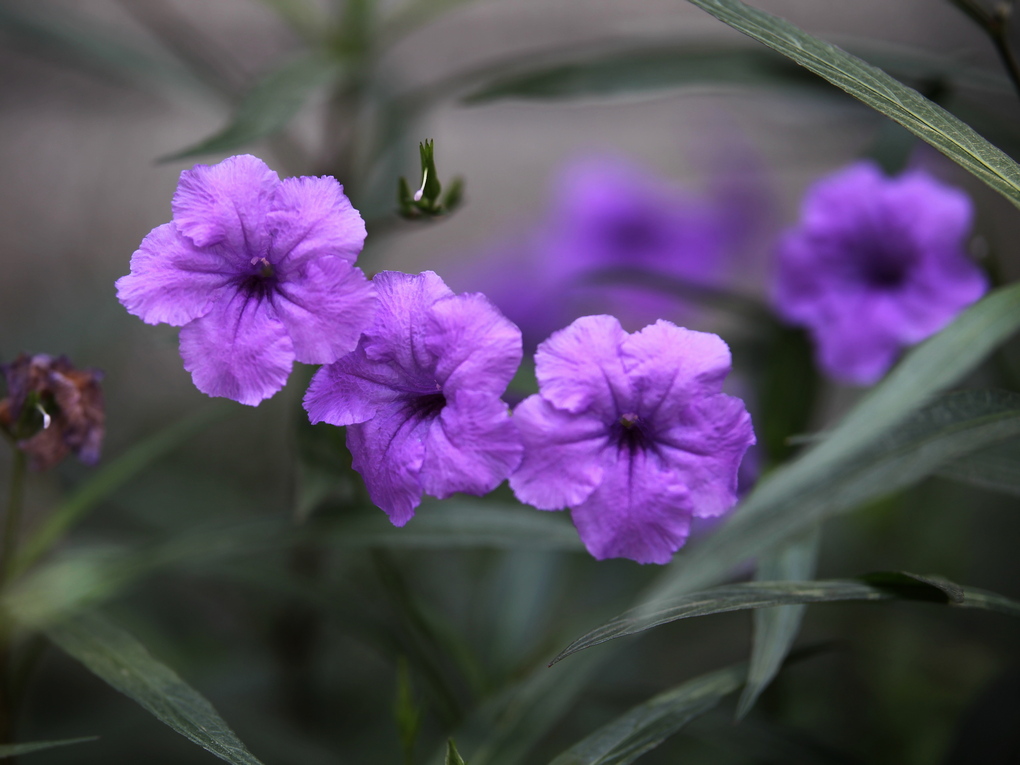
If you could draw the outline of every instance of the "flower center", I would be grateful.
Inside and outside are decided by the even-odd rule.
[[[624,413],[611,427],[610,431],[612,439],[620,449],[632,453],[639,450],[644,450],[652,447],[652,441],[645,425],[637,413]]]
[[[661,243],[661,234],[653,221],[639,217],[631,217],[610,221],[607,227],[606,237],[614,250],[630,253],[636,252],[643,253],[655,250]]]
[[[445,395],[440,391],[432,393],[420,394],[409,398],[408,402],[412,416],[418,419],[435,419],[439,414],[446,405],[446,400]]]
[[[864,249],[859,256],[857,267],[858,275],[867,285],[880,290],[893,290],[902,286],[907,280],[911,269],[912,259],[909,254],[887,248],[871,246]]]
[[[250,296],[261,298],[273,291],[278,281],[273,265],[264,257],[252,257],[250,262],[255,270],[242,276],[240,282],[240,289]]]

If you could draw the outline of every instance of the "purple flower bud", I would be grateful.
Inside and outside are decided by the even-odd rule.
[[[920,169],[888,179],[874,163],[864,161],[852,165],[815,183],[805,195],[800,223],[785,235],[779,247],[773,298],[776,309],[788,322],[808,328],[814,342],[819,365],[833,379],[860,384],[873,384],[891,367],[903,348],[917,343],[945,327],[962,309],[980,298],[987,289],[987,280],[978,267],[968,259],[964,247],[973,217],[969,198],[961,191],[943,184]]]
[[[180,352],[197,388],[210,396],[226,397],[253,406],[282,389],[295,360],[305,363],[328,363],[353,350],[377,308],[373,286],[354,264],[367,234],[362,220],[332,176],[281,179],[255,156],[234,156],[212,166],[199,165],[182,173],[173,201],[173,221],[153,229],[131,258],[131,273],[117,281],[118,298],[127,310],[150,324],[165,323],[181,327]]]
[[[497,487],[519,464],[522,448],[507,406],[500,398],[521,362],[521,332],[480,293],[455,295],[433,271],[415,275],[384,271],[373,278],[381,301],[378,315],[354,352],[317,371],[303,400],[311,421],[347,426],[347,444],[353,458],[353,466],[362,476],[372,500],[388,514],[394,525],[403,526],[413,515],[423,493],[443,499],[458,491],[481,496]]]
[[[755,440],[750,418],[741,400],[719,392],[731,365],[727,344],[714,334],[691,331],[662,320],[635,333],[625,333],[616,317],[584,316],[540,344],[535,360],[540,391],[517,406],[514,416],[525,447],[522,463],[509,482],[519,500],[543,510],[569,509],[585,547],[598,559],[625,557],[643,563],[666,563],[687,538],[692,517],[718,517],[736,503],[737,475],[743,454]]]

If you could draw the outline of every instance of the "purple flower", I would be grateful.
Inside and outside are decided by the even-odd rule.
[[[806,327],[812,335],[821,368],[834,379],[860,384],[874,383],[888,370],[904,347],[915,344],[942,329],[965,307],[982,297],[988,284],[980,269],[965,255],[964,243],[970,228],[972,213],[970,201],[962,191],[943,184],[919,169],[888,179],[873,162],[859,162],[817,182],[805,195],[800,224],[784,236],[778,251],[778,269],[774,286],[774,303],[779,313],[792,323]]]
[[[680,187],[625,160],[612,157],[588,157],[569,162],[555,179],[548,220],[536,231],[513,237],[512,243],[501,242],[478,267],[460,278],[459,284],[481,289],[523,330],[526,348],[534,348],[539,341],[581,315],[606,312],[618,316],[625,327],[637,329],[661,317],[679,317],[690,309],[682,298],[668,291],[668,279],[695,285],[718,284],[725,276],[749,229],[755,227],[756,209],[750,199],[737,199],[731,183],[707,198],[697,198]],[[625,270],[628,282],[619,278]]]
[[[353,457],[353,466],[362,476],[372,500],[388,514],[394,525],[403,526],[412,516],[424,493],[443,499],[458,491],[482,496],[507,478],[520,462],[522,447],[507,406],[500,398],[521,362],[521,332],[480,293],[455,295],[434,272],[427,271],[417,276],[385,271],[374,277],[380,300],[380,312],[354,352],[317,371],[303,400],[311,421],[347,426],[347,443]]]
[[[535,357],[540,393],[524,400],[513,414],[525,446],[523,462],[509,482],[519,500],[546,511],[569,507],[582,540],[595,558],[627,557],[642,563],[666,563],[687,538],[692,517],[720,516],[736,502],[737,472],[744,453],[755,440],[749,416],[741,400],[719,392],[730,367],[730,352],[717,335],[687,330],[664,320],[628,335],[612,316],[584,316],[542,343]]]
[[[117,281],[118,298],[128,310],[150,324],[165,323],[180,327],[180,354],[198,389],[211,396],[222,396],[253,406],[283,388],[295,360],[306,363],[328,363],[353,350],[376,310],[375,290],[355,264],[366,234],[362,219],[333,177],[300,177],[281,180],[263,161],[249,155],[231,157],[213,166],[199,165],[182,173],[172,204],[173,221],[153,229],[131,258],[131,273]]]

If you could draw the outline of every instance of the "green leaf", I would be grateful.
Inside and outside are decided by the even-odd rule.
[[[231,152],[278,132],[295,116],[314,92],[337,79],[341,71],[341,66],[337,59],[315,52],[292,60],[265,75],[246,95],[237,108],[230,123],[221,131],[195,145],[173,154],[163,157],[160,161],[172,161],[204,154]]]
[[[805,609],[803,604],[755,610],[752,651],[747,681],[738,704],[737,719],[743,718],[778,672],[798,634]],[[820,529],[814,527],[759,558],[756,576],[757,581],[797,581],[813,579],[816,567],[820,534]]]
[[[9,45],[86,70],[141,84],[151,85],[152,81],[162,81],[199,90],[205,90],[204,86],[184,69],[171,63],[149,55],[125,43],[116,35],[95,25],[92,21],[66,8],[61,9],[58,16],[51,13],[26,12],[0,3],[0,34]]]
[[[467,765],[458,752],[454,741],[451,737],[447,743],[447,750],[446,754],[445,765]]]
[[[465,97],[465,104],[479,104],[504,99],[557,99],[587,97],[604,97],[692,85],[714,84],[718,85],[798,87],[829,91],[820,81],[783,57],[765,50],[742,47],[727,48],[692,48],[679,45],[669,47],[595,53],[588,53],[580,60],[546,63],[519,73],[499,76]]]
[[[989,143],[967,125],[937,105],[885,73],[835,46],[816,38],[784,20],[749,6],[738,0],[688,0],[693,4],[734,28],[786,56],[897,122],[964,167],[1020,207],[1020,166],[1001,151]]]
[[[0,744],[0,759],[4,759],[33,753],[37,751],[81,743],[90,742],[98,740],[99,736],[89,736],[76,738],[48,741],[30,742],[14,744]]]
[[[944,466],[938,472],[938,476],[966,483],[986,489],[1014,495],[1020,495],[1020,439],[1013,439],[963,457]]]
[[[44,524],[24,543],[15,560],[13,568],[16,577],[46,552],[75,524],[97,505],[150,465],[232,411],[225,406],[213,406],[173,424],[131,447],[125,454],[108,463],[55,508]]]
[[[421,727],[422,719],[421,710],[415,699],[407,658],[401,655],[398,662],[397,673],[397,692],[394,707],[394,715],[405,763],[409,765],[414,762],[414,750],[417,737]]]
[[[1020,603],[996,594],[973,588],[963,587],[934,576],[922,576],[901,572],[880,572],[852,579],[792,582],[782,581],[770,582],[758,581],[720,586],[657,603],[654,609],[642,607],[624,613],[576,640],[555,658],[553,664],[577,652],[617,638],[642,632],[651,628],[682,619],[734,611],[795,605],[844,601],[885,601],[897,599],[938,603],[951,606],[994,611],[1020,617]]]
[[[689,552],[680,555],[654,586],[651,599],[667,597],[719,582],[732,567],[757,555],[822,518],[874,497],[908,485],[962,456],[1009,437],[988,432],[974,440],[951,440],[951,449],[937,455],[926,452],[931,461],[914,465],[915,474],[887,474],[885,485],[866,483],[874,477],[869,470],[881,471],[883,458],[899,465],[902,453],[925,446],[934,433],[937,407],[919,421],[913,448],[903,424],[940,389],[950,386],[970,372],[990,352],[1020,327],[1020,283],[995,291],[960,315],[951,325],[910,352],[896,368],[860,402],[824,440],[802,456],[765,476],[738,507],[725,525]],[[846,489],[858,490],[852,495],[828,490],[828,483],[836,481]],[[894,439],[880,451],[876,442],[891,433]],[[960,408],[963,399],[953,399],[952,411],[966,419]],[[981,408],[982,397],[993,394],[976,394],[975,405]]]
[[[260,761],[253,756],[204,697],[180,679],[175,672],[157,660],[130,634],[95,614],[87,614],[46,629],[45,634],[55,644],[108,684],[131,698],[168,726],[226,762],[236,765],[261,765]]]
[[[456,501],[425,501],[416,511],[415,516],[405,527],[396,528],[380,513],[348,519],[335,523],[324,524],[317,530],[317,538],[326,540],[327,544],[347,547],[432,548],[439,549],[485,547],[501,549],[516,548],[579,551],[584,549],[573,526],[564,514],[539,512],[523,506],[500,505],[488,502]]]
[[[627,765],[654,748],[689,722],[713,708],[726,696],[740,687],[744,680],[747,665],[739,664],[695,678],[632,709],[598,730],[555,758],[549,765]]]

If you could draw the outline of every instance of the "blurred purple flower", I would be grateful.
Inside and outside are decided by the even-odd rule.
[[[523,447],[506,405],[500,397],[521,363],[521,332],[480,293],[455,295],[434,272],[426,271],[418,276],[386,271],[374,276],[380,300],[380,312],[354,352],[317,371],[303,400],[311,421],[347,426],[347,444],[353,457],[353,467],[362,475],[372,500],[387,513],[395,526],[407,524],[424,493],[443,499],[458,491],[481,496],[497,487],[519,464]]]
[[[127,310],[151,324],[166,323],[180,327],[180,354],[198,389],[211,396],[222,396],[253,406],[283,388],[294,361],[326,364],[353,350],[377,308],[373,286],[354,265],[366,235],[364,223],[332,176],[281,179],[256,156],[234,156],[212,166],[199,165],[182,173],[173,201],[173,221],[153,229],[131,258],[131,273],[117,281],[118,297]]]
[[[987,289],[987,279],[965,253],[964,244],[971,225],[972,205],[963,191],[945,185],[923,171],[915,170],[888,179],[874,163],[865,161],[854,164],[813,184],[804,199],[800,224],[785,235],[778,248],[778,267],[772,296],[777,310],[787,321],[808,328],[813,338],[820,367],[834,379],[860,384],[873,384],[888,370],[904,347],[917,343],[942,329],[965,307],[979,299]]]
[[[458,284],[483,290],[523,331],[526,349],[534,348],[539,341],[579,316],[606,312],[618,316],[625,327],[636,329],[660,318],[682,316],[688,305],[681,295],[663,288],[663,278],[691,286],[718,284],[725,277],[735,253],[743,246],[750,229],[757,227],[760,208],[742,183],[720,182],[716,194],[703,200],[625,160],[606,156],[575,160],[564,167],[555,182],[549,220],[536,231],[501,245],[473,269],[467,269]]]
[[[730,367],[730,352],[717,335],[688,330],[663,320],[628,335],[613,316],[582,317],[541,344],[535,358],[540,391],[517,406],[514,416],[525,447],[523,462],[509,482],[519,500],[543,510],[570,509],[582,540],[595,558],[627,557],[642,563],[666,563],[687,538],[692,517],[720,516],[736,502],[737,476],[743,454],[755,440],[749,416],[741,400],[719,392]]]

